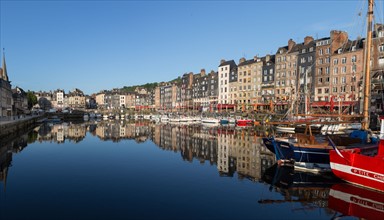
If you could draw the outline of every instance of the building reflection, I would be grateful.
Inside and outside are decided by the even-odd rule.
[[[188,125],[184,124],[158,124],[147,121],[123,121],[108,120],[104,121],[89,121],[82,123],[69,122],[55,123],[48,123],[42,124],[29,133],[31,141],[46,142],[62,144],[68,141],[76,143],[83,141],[88,134],[97,137],[103,141],[108,141],[119,142],[123,140],[134,140],[138,143],[151,141],[161,149],[168,151],[179,152],[183,160],[190,162],[197,161],[202,164],[208,163],[217,167],[219,175],[232,177],[236,172],[239,179],[245,178],[255,181],[260,180],[263,172],[275,162],[274,157],[264,146],[259,138],[260,134],[255,128],[243,128],[241,129],[233,127],[208,127],[195,124]],[[2,170],[7,170],[2,167],[8,167],[10,159],[5,159],[13,155],[5,156],[7,151],[4,144],[1,153]]]
[[[0,143],[0,186],[1,184],[0,190],[5,191],[6,189],[7,178],[9,167],[11,166],[13,153],[20,153],[27,145],[30,141],[30,137],[28,134],[24,134],[17,138],[9,141],[10,140],[1,140]]]

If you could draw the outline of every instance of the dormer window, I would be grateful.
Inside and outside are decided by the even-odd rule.
[[[342,49],[338,49],[338,54],[341,54],[342,53]]]
[[[384,37],[384,31],[379,31],[378,34],[379,37]]]
[[[352,46],[352,51],[356,51],[356,46]]]

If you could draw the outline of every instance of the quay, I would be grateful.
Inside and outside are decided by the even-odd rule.
[[[39,123],[42,119],[46,117],[43,113],[42,115],[27,116],[22,118],[19,118],[11,120],[0,121],[0,140],[6,139],[11,137],[16,136],[21,132],[23,132],[33,127]]]

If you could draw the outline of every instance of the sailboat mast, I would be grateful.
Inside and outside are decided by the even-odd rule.
[[[367,43],[365,49],[366,54],[365,65],[364,87],[363,114],[362,128],[366,130],[369,129],[369,110],[371,86],[370,83],[370,64],[371,50],[372,34],[372,30],[373,10],[374,0],[368,0],[368,13],[367,34]]]

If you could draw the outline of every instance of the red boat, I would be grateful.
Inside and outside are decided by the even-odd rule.
[[[236,125],[238,126],[242,126],[253,125],[253,120],[249,119],[237,119],[236,121]]]
[[[343,183],[333,185],[330,190],[328,200],[328,207],[344,215],[353,216],[364,219],[384,219],[384,195],[383,193],[362,188],[351,185],[349,184]]]
[[[345,181],[365,187],[384,192],[384,140],[380,140],[379,146],[374,147],[347,149],[343,150],[339,150],[335,149],[330,151],[330,164],[332,171],[336,176]],[[376,151],[378,152],[375,156],[369,156]],[[377,147],[379,148],[377,151]]]

